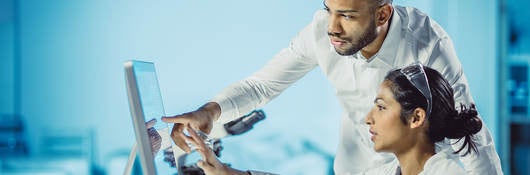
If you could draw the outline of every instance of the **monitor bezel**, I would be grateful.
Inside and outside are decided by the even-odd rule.
[[[147,129],[145,125],[145,118],[141,102],[138,86],[137,80],[135,74],[135,68],[148,68],[150,72],[152,70],[156,77],[156,71],[153,62],[148,62],[131,60],[124,63],[127,88],[128,98],[132,121],[135,132],[136,140],[137,144],[138,154],[142,168],[143,174],[156,174],[156,170],[154,161],[154,157],[151,150],[151,144],[149,138],[147,134]]]

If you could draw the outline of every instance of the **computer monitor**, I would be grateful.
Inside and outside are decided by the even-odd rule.
[[[165,174],[176,174],[178,170],[168,163],[164,161],[164,150],[173,149],[174,145],[170,137],[171,125],[161,121],[161,117],[165,115],[163,104],[158,81],[154,64],[150,62],[136,61],[125,61],[125,76],[129,102],[130,110],[137,142],[138,158],[142,167],[142,171],[144,175]]]

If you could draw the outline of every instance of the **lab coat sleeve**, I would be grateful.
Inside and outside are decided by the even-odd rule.
[[[220,116],[218,122],[225,123],[250,112],[252,110],[260,107],[276,97],[288,87],[301,78],[307,73],[317,66],[317,62],[314,53],[314,27],[317,20],[312,20],[314,21],[307,26],[293,39],[288,47],[282,50],[277,54],[262,68],[245,79],[229,86],[210,101],[217,102],[220,106],[222,111]]]
[[[441,39],[433,48],[431,56],[428,61],[427,65],[439,71],[449,82],[453,86],[456,107],[462,104],[468,105],[473,102],[466,76],[463,72],[462,66],[456,54],[451,40],[447,37]],[[495,148],[492,137],[485,123],[483,123],[482,128],[475,136],[478,150],[478,154],[469,154],[460,158],[464,165],[465,170],[470,174],[482,175],[497,174],[503,174],[501,169],[500,160]],[[453,150],[458,150],[463,143],[463,139],[461,142],[452,145]],[[454,143],[458,140],[448,140],[452,143]]]

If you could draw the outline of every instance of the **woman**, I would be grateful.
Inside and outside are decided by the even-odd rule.
[[[371,138],[374,143],[374,149],[378,152],[392,152],[397,157],[397,161],[384,165],[380,168],[372,170],[366,174],[396,174],[411,175],[422,174],[426,175],[441,174],[449,174],[453,175],[466,174],[463,168],[447,153],[443,152],[435,153],[435,143],[441,141],[445,138],[456,139],[463,139],[463,144],[455,153],[459,153],[465,150],[464,155],[476,150],[476,146],[472,139],[472,135],[478,132],[482,127],[482,123],[473,104],[468,107],[460,104],[460,111],[456,111],[453,96],[453,90],[448,82],[436,70],[417,64],[391,71],[387,74],[377,93],[377,97],[374,101],[375,107],[366,115],[366,122],[370,127]],[[198,162],[198,166],[205,170],[206,174],[252,174],[254,173],[236,170],[226,166],[218,161],[212,152],[195,133],[190,131],[193,140],[188,140],[196,145],[204,160]]]
[[[428,174],[466,174],[462,167],[446,152],[435,153],[435,143],[441,141],[445,138],[454,139],[463,139],[463,144],[455,153],[465,151],[464,155],[477,150],[472,138],[473,134],[477,133],[482,128],[482,123],[473,104],[468,107],[461,104],[458,111],[455,107],[453,96],[453,90],[448,82],[437,71],[417,63],[403,68],[391,71],[387,74],[378,91],[377,96],[374,101],[375,107],[367,114],[366,122],[370,127],[371,139],[374,143],[374,149],[378,152],[391,152],[397,157],[397,161],[376,170],[383,174],[401,174],[405,175]]]

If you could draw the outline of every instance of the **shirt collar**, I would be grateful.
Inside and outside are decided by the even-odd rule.
[[[401,22],[402,22],[400,18],[399,13],[396,12],[396,8],[394,7],[393,13],[391,19],[391,23],[388,32],[384,41],[379,51],[379,53],[377,53],[377,57],[390,66],[393,67],[394,61],[396,57],[396,53],[398,53],[399,46],[398,42],[399,43],[402,37],[401,26]]]

